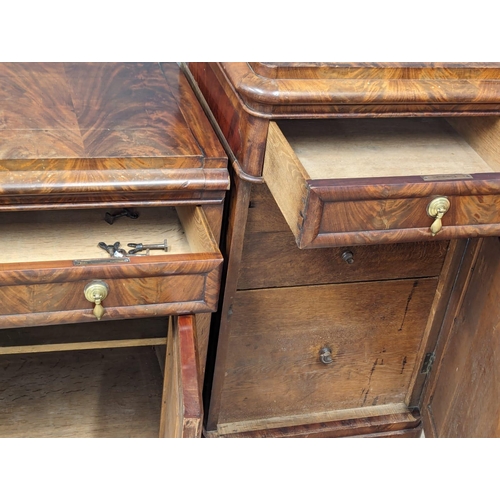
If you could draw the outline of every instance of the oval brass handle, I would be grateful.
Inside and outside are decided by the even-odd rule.
[[[93,312],[98,321],[101,319],[105,312],[102,302],[108,295],[109,289],[108,285],[103,281],[96,280],[87,284],[84,289],[84,294],[86,299],[91,302],[95,304]]]
[[[443,197],[438,197],[431,201],[427,207],[427,214],[431,217],[435,219],[430,228],[432,236],[435,236],[442,228],[442,218],[450,208],[450,202],[448,198],[441,196]]]
[[[330,348],[326,347],[325,347],[321,349],[320,348],[319,357],[320,357],[320,361],[324,364],[329,364],[333,363],[332,352]]]

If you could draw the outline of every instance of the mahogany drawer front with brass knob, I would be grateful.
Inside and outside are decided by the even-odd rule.
[[[0,258],[0,328],[105,320],[179,314],[213,312],[216,308],[219,286],[222,258],[202,208],[193,206],[175,207],[140,208],[138,219],[121,218],[110,225],[104,220],[105,210],[76,210],[2,213],[2,232],[7,242]],[[130,250],[128,243],[158,243],[167,239],[168,250],[151,250],[148,255],[124,253],[123,257],[112,257],[98,246],[99,242],[120,242],[123,251]]]
[[[294,120],[270,122],[263,173],[266,182],[296,239],[298,246],[304,248],[435,240],[500,234],[500,119],[463,117],[450,120],[442,118],[358,119],[346,120]]]

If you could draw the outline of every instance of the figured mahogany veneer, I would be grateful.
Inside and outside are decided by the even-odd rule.
[[[63,203],[86,206],[93,203],[123,205],[133,202],[161,205],[200,200],[206,203],[219,203],[223,198],[223,191],[228,188],[227,159],[186,80],[175,63],[2,63],[0,68],[0,209],[45,208]]]
[[[500,63],[487,63],[219,63],[249,113],[270,118],[307,117],[317,114],[339,117],[360,116],[414,116],[438,113],[442,115],[498,113],[500,106],[500,80],[499,75]]]

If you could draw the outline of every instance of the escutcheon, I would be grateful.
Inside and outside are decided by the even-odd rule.
[[[442,217],[446,214],[450,207],[450,200],[446,197],[442,196],[436,198],[431,201],[427,207],[427,214],[435,220],[430,227],[431,234],[434,236],[442,229]]]
[[[109,291],[109,287],[104,281],[96,280],[87,284],[84,289],[84,294],[86,299],[91,302],[95,304],[95,306],[92,313],[96,316],[97,320],[101,319],[105,312],[102,302],[107,296]]]

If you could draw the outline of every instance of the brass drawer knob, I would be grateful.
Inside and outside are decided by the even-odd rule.
[[[438,197],[431,201],[427,207],[427,214],[431,217],[435,219],[430,228],[431,233],[434,237],[442,228],[442,217],[446,214],[450,207],[450,202],[448,198],[444,197]]]
[[[93,312],[98,321],[101,319],[105,312],[102,302],[108,295],[109,289],[108,285],[103,281],[96,280],[89,283],[85,286],[84,291],[85,298],[89,301],[95,304]]]

